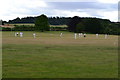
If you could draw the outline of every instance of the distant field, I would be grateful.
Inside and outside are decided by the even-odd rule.
[[[34,24],[28,24],[24,23],[26,24],[4,24],[8,26],[7,27],[13,26],[16,25],[25,25],[34,26]],[[50,25],[50,27],[67,27],[67,25]]]
[[[27,25],[34,26],[34,24],[30,24],[26,23],[28,24],[24,23],[26,24],[23,23],[21,24],[8,24],[10,25],[14,25],[12,26],[17,25]]]
[[[22,32],[24,33],[24,37],[22,38],[18,37],[14,37],[14,32],[3,32],[2,35],[3,35],[2,40],[3,48],[2,46],[3,56],[3,78],[117,78],[118,76],[118,45],[118,36],[114,35],[109,35],[107,39],[104,38],[104,35],[100,35],[97,39],[94,34],[87,34],[87,38],[82,37],[80,38],[74,39],[74,34],[69,32],[62,32],[63,33],[63,37],[62,38],[59,36],[61,32],[56,31],[52,31],[48,32],[35,32],[36,34],[37,34],[36,38],[34,39],[32,35],[34,32],[26,32]]]
[[[67,27],[67,25],[50,25],[50,27]]]

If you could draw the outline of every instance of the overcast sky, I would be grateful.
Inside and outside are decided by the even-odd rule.
[[[112,21],[118,21],[118,1],[120,0],[1,0],[0,5],[0,19],[8,21],[9,20],[15,19],[17,17],[21,17],[19,18],[30,16],[37,16],[43,14],[47,15],[49,17],[53,17],[57,16],[62,17],[71,17],[75,16],[86,17],[95,17],[99,18],[108,19]]]

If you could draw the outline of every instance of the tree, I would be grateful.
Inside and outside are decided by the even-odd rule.
[[[81,22],[79,23],[78,23],[76,27],[76,31],[77,33],[80,32],[85,32],[85,25]]]
[[[90,19],[86,19],[84,22],[85,27],[87,32],[94,33],[101,33],[102,29],[103,29],[103,25],[102,25],[100,20],[96,18],[92,18]]]
[[[35,30],[38,31],[43,31],[41,32],[45,31],[49,31],[50,27],[48,21],[48,19],[46,15],[42,14],[43,15],[38,16],[35,21]]]
[[[68,26],[68,30],[72,32],[77,32],[76,29],[77,24],[81,21],[81,18],[77,16],[74,16],[71,20],[67,25]]]
[[[2,22],[4,21],[0,20],[0,25],[4,24]]]

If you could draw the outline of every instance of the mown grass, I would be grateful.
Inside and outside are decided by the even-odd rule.
[[[33,26],[35,25],[32,23],[19,23],[17,24],[9,24],[10,26],[19,25],[19,26],[22,25]]]
[[[61,39],[59,36],[59,32],[49,32],[41,33],[37,32],[37,38],[34,39],[31,34],[34,32],[24,32],[24,37],[22,38],[18,37],[14,37],[13,32],[3,32],[3,48],[2,46],[3,54],[3,78],[113,78],[118,77],[118,66],[117,45],[113,43],[117,40],[117,36],[110,35],[108,39],[104,39],[103,35],[102,35],[98,38],[97,38],[93,35],[89,34],[86,38],[80,38],[76,40],[74,38],[72,35],[74,35],[73,33],[65,32],[64,31],[64,35]],[[53,35],[48,35],[51,34]]]

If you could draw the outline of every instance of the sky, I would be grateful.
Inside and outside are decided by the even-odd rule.
[[[110,21],[117,22],[118,20],[118,4],[119,0],[1,0],[0,3],[0,19],[6,21],[8,21],[16,18],[19,17],[19,18],[28,17],[33,16],[31,17],[42,15],[40,14],[44,14],[48,16],[49,17],[57,17],[55,16],[64,17],[71,17],[75,16],[86,17],[95,17],[105,19],[109,19]]]

